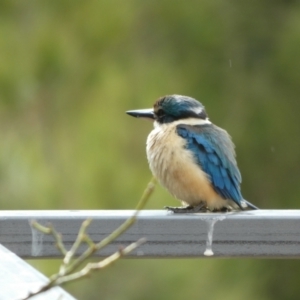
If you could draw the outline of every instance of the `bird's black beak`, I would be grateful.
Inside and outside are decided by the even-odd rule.
[[[141,109],[137,110],[134,110],[126,111],[127,114],[134,117],[141,118],[151,119],[154,120],[154,114],[153,109]]]

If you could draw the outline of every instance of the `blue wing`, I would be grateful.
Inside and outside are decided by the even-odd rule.
[[[196,162],[208,176],[214,189],[219,195],[225,199],[231,199],[240,206],[241,201],[243,198],[240,191],[241,175],[237,166],[235,158],[234,146],[227,132],[220,128],[212,124],[202,125],[185,125],[181,124],[177,126],[177,134],[186,140],[186,148],[193,152]]]

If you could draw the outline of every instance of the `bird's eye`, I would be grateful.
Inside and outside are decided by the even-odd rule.
[[[157,117],[161,118],[162,117],[165,115],[164,111],[161,109],[159,109],[156,113]]]

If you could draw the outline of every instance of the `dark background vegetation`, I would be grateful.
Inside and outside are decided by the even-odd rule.
[[[192,96],[204,103],[212,121],[230,132],[237,147],[238,161],[243,177],[242,191],[245,198],[264,209],[300,209],[299,165],[300,127],[300,5],[299,1],[268,0],[240,1],[236,0],[172,1],[95,1],[91,0],[83,1],[31,1],[0,0],[0,175],[1,209],[133,209],[150,177],[145,154],[145,139],[153,125],[129,117],[123,112],[129,109],[150,107],[159,96],[176,93]],[[67,286],[68,290],[80,299],[224,299],[299,299],[300,290],[299,281],[300,263],[294,260],[206,259],[133,260],[126,259],[87,280]],[[165,205],[178,204],[159,186],[147,208],[160,209]],[[33,265],[47,274],[56,271],[58,261],[30,261]]]

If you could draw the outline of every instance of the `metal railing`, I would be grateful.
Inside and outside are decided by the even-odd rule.
[[[300,210],[264,210],[226,213],[176,214],[160,210],[143,210],[139,215],[136,223],[124,234],[96,255],[101,256],[106,256],[118,250],[121,246],[125,246],[143,237],[148,241],[131,254],[130,257],[157,258],[192,257],[233,257],[270,258],[300,258]],[[93,241],[98,242],[107,236],[134,213],[130,210],[95,210],[91,211],[0,211],[0,243],[11,251],[23,258],[57,258],[62,256],[55,246],[53,236],[44,234],[31,227],[30,220],[35,220],[44,225],[50,223],[62,234],[65,245],[68,249],[74,242],[82,222],[88,218],[92,218],[93,220],[87,231]],[[85,249],[83,245],[79,250],[80,253]]]

